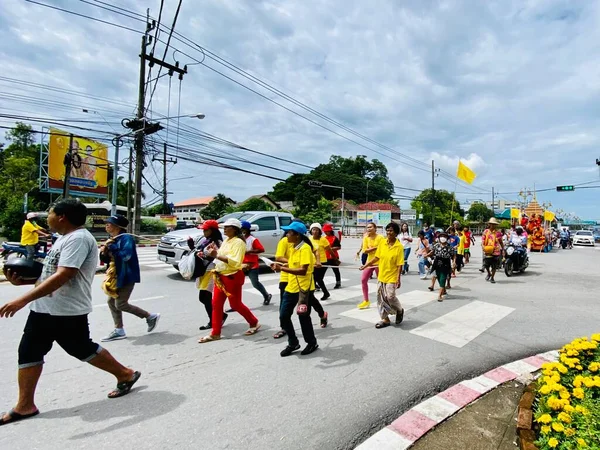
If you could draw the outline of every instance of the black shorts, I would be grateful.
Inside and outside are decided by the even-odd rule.
[[[30,311],[18,350],[18,361],[20,369],[44,364],[44,357],[51,349],[55,341],[70,355],[84,362],[88,362],[99,353],[102,347],[91,340],[87,315],[71,316],[56,316]]]
[[[484,260],[483,261],[483,266],[486,268],[494,268],[498,266],[499,260],[499,256],[485,256]]]

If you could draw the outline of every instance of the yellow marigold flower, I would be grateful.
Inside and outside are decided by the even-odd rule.
[[[583,389],[579,387],[578,387],[573,390],[573,396],[579,399],[583,399],[585,395],[585,393]]]
[[[568,373],[568,369],[562,364],[557,364],[557,369],[560,373],[564,374]]]
[[[577,366],[576,364],[576,369],[580,371],[584,370],[583,369],[583,368],[582,366],[578,364]]]
[[[538,424],[539,423],[547,424],[551,422],[552,422],[552,418],[549,413],[548,415],[547,413],[542,415],[537,419]]]
[[[575,408],[569,404],[570,405],[565,405],[564,410],[565,412],[570,413],[576,410],[575,409]]]
[[[547,362],[542,364],[541,369],[545,371],[550,371],[553,369],[554,365],[555,364],[551,362]]]
[[[578,443],[579,447],[587,447],[587,445],[586,441],[582,438],[578,438],[577,441],[577,445]]]
[[[552,396],[548,398],[547,402],[547,406],[554,410],[557,410],[562,409],[562,402],[557,397],[553,396]]]
[[[590,378],[584,378],[583,382],[584,384],[587,388],[591,388],[595,386],[594,380]]]
[[[558,422],[554,422],[553,424],[552,422],[552,429],[557,432],[563,432],[565,428],[563,424]]]
[[[540,388],[540,393],[544,395],[546,395],[550,393],[552,391],[551,386],[546,384]]]
[[[571,437],[575,435],[576,433],[574,429],[572,428],[566,428],[564,432],[564,433],[567,437]]]
[[[551,427],[547,425],[543,425],[541,428],[541,433],[543,434],[547,434],[551,432]]]
[[[554,448],[558,446],[559,442],[556,438],[550,438],[548,442],[549,447]]]
[[[560,394],[561,399],[569,399],[570,397],[570,395],[568,391],[561,391]]]
[[[560,412],[558,416],[558,420],[565,423],[571,423],[572,420],[570,416],[565,412]]]
[[[582,384],[582,380],[576,378],[573,382],[573,386],[576,388],[581,388]]]
[[[555,374],[551,376],[551,381],[555,383],[559,383],[561,380],[560,375],[556,374]]]
[[[597,334],[592,334],[591,339],[594,341],[599,342],[600,340],[600,333],[595,333]]]

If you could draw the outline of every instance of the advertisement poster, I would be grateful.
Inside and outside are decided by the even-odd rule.
[[[108,151],[106,145],[78,136],[74,136],[71,149],[72,159],[72,164],[70,182],[70,190],[73,195],[88,195],[96,197],[108,197],[108,172],[107,168],[108,162]],[[69,149],[70,138],[69,133],[55,128],[51,128],[48,150],[48,185],[51,190],[58,190],[62,192],[65,176],[64,158]]]
[[[374,223],[379,226],[384,226],[391,222],[391,211],[357,211],[357,224],[365,226],[369,223]]]

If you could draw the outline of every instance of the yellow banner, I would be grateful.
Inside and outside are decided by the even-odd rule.
[[[457,170],[457,178],[469,184],[472,184],[476,177],[476,174],[468,167],[459,160],[459,162]]]
[[[77,136],[73,136],[71,149],[72,161],[70,184],[70,190],[104,195],[108,194],[107,182],[108,174],[108,151],[106,145],[92,140]],[[65,177],[65,170],[64,159],[69,149],[70,133],[52,127],[50,131],[48,164],[49,188],[62,188]]]
[[[551,222],[554,221],[555,217],[555,214],[552,212],[547,210],[547,211],[544,212],[544,220],[547,221]]]
[[[520,210],[516,208],[511,208],[511,219],[519,219],[520,217]]]

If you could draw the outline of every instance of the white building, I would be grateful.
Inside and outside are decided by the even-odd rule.
[[[195,222],[199,222],[201,217],[201,212],[213,199],[213,197],[203,197],[199,198],[195,198],[182,201],[175,204],[173,213],[177,218],[179,220],[187,220]]]

